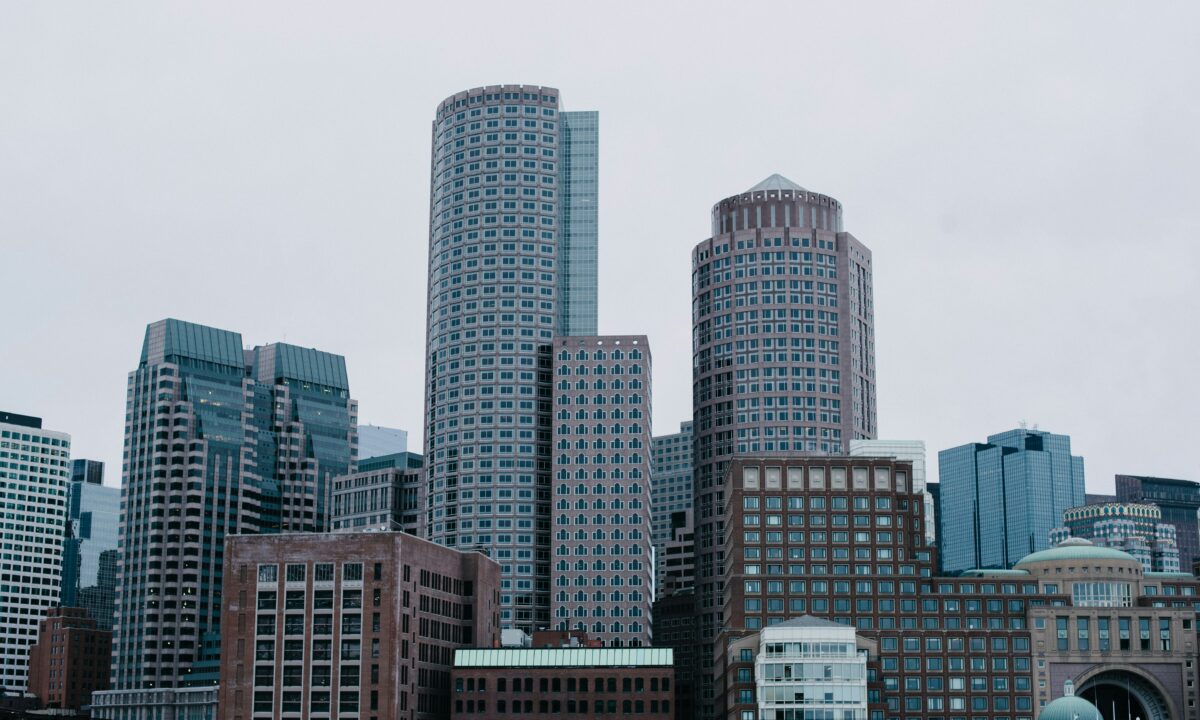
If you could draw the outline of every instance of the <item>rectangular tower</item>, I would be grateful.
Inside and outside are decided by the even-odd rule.
[[[446,98],[438,107],[432,130],[425,407],[425,447],[428,505],[426,523],[429,539],[454,548],[486,548],[504,567],[501,600],[503,625],[530,631],[550,625],[552,410],[552,341],[556,336],[595,333],[595,287],[596,113],[575,113],[566,118],[557,89],[531,85],[477,87]]]
[[[1050,531],[1061,523],[1064,510],[1085,504],[1083,458],[1070,455],[1070,437],[1022,428],[991,436],[986,443],[968,444],[939,452],[940,514],[938,520],[939,555],[942,571],[951,573],[977,568],[1008,568],[1028,554],[1049,547]]]
[[[1200,525],[1197,520],[1200,509],[1200,483],[1189,480],[1127,475],[1116,475],[1115,480],[1117,499],[1122,502],[1140,502],[1151,503],[1160,507],[1162,522],[1175,525],[1181,566],[1185,570],[1191,570],[1194,564],[1200,560]]]
[[[139,690],[176,688],[188,683],[187,675],[198,663],[206,641],[215,648],[220,625],[223,546],[225,535],[326,530],[333,475],[343,474],[353,461],[357,407],[349,397],[343,357],[281,343],[244,350],[240,334],[167,318],[148,326],[138,368],[129,375],[120,533],[120,572],[113,656],[113,692],[129,696],[110,697],[98,716],[135,702]]]
[[[598,112],[592,111],[561,112],[562,136],[561,152],[562,184],[562,214],[560,253],[560,335],[593,335],[597,333],[598,311]]]
[[[646,336],[579,336],[554,340],[554,508],[553,525],[554,627],[560,630],[580,629],[612,646],[651,645],[650,612],[653,600],[652,541],[650,519],[650,475],[651,355]]]
[[[12,691],[24,691],[27,681],[30,646],[37,640],[39,620],[46,615],[48,609],[59,604],[63,533],[66,516],[67,487],[71,473],[70,436],[66,433],[44,429],[40,418],[0,412],[0,477],[0,481],[5,489],[3,503],[5,515],[3,538],[6,551],[0,564],[4,585],[0,598],[0,685]]]
[[[113,623],[120,512],[120,488],[105,486],[77,474],[68,487],[67,526],[68,533],[64,541],[61,599],[64,607],[84,607],[101,630],[112,630]]]
[[[226,545],[223,603],[227,621],[222,628],[223,646],[228,649],[220,674],[221,719],[375,718],[430,720],[449,717],[451,697],[449,676],[456,649],[495,646],[499,640],[499,567],[481,553],[455,551],[403,533],[382,532],[352,534],[300,534],[230,537]]]
[[[681,422],[679,433],[654,437],[652,451],[652,505],[651,509],[656,570],[656,597],[662,597],[666,564],[665,555],[667,544],[679,528],[676,522],[680,513],[685,513],[687,539],[690,544],[692,529],[692,518],[691,511],[693,500],[692,473],[693,460],[692,447],[692,421]],[[694,560],[688,557],[687,562],[689,567]]]

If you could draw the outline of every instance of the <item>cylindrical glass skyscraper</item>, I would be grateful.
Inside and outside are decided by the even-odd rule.
[[[483,547],[502,565],[501,624],[530,631],[550,624],[551,343],[556,335],[594,334],[596,289],[596,112],[561,113],[558,90],[539,86],[507,85],[477,88],[454,95],[439,104],[432,132],[428,310],[424,429],[428,492],[427,526],[430,540],[461,549]]]

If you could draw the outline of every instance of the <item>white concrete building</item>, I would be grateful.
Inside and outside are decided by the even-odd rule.
[[[927,541],[931,544],[936,541],[936,522],[933,498],[927,490],[926,481],[926,450],[924,441],[868,439],[851,439],[850,444],[850,456],[891,457],[901,460],[911,461],[913,465],[912,482],[914,491],[921,492],[924,503],[924,533]]]
[[[0,686],[11,693],[23,693],[27,687],[29,648],[37,639],[39,622],[50,608],[59,604],[63,539],[67,508],[67,486],[71,476],[70,436],[66,433],[43,429],[40,418],[0,412],[0,483],[4,488],[2,501],[5,520],[2,531],[4,551],[0,554],[0,571],[5,577],[0,608]]]

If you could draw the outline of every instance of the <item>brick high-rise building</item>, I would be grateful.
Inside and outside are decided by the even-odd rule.
[[[223,657],[220,686],[220,717],[226,720],[351,717],[366,720],[446,720],[450,715],[450,674],[456,648],[499,644],[499,565],[480,553],[455,551],[401,532],[373,533],[236,536],[227,538],[222,602],[227,619],[222,628]]]
[[[55,607],[50,609],[40,624],[37,643],[30,648],[28,691],[36,697],[44,708],[70,709],[77,710],[90,704],[92,692],[108,688],[111,657],[111,631],[97,627],[97,623],[84,608]]]
[[[651,355],[646,336],[579,336],[554,339],[554,407],[553,616],[555,629],[582,629],[609,645],[650,645],[652,627],[653,580],[651,514]]]
[[[425,451],[428,494],[428,537],[449,547],[489,549],[504,567],[502,623],[528,631],[551,624],[551,576],[552,340],[557,336],[596,334],[597,151],[598,119],[596,112],[562,112],[558,90],[529,84],[478,87],[446,98],[438,107],[432,130],[432,149],[425,397]]]
[[[714,639],[719,628],[721,585],[728,561],[722,555],[725,536],[720,519],[727,496],[723,483],[725,467],[735,454],[847,453],[851,439],[876,437],[874,317],[871,251],[843,228],[842,204],[832,197],[807,190],[776,174],[744,192],[718,202],[712,209],[712,237],[698,244],[692,252],[694,493],[698,630],[703,644],[699,655],[710,669]],[[711,716],[713,709],[713,688],[706,672],[699,711]]]
[[[1021,428],[989,436],[986,443],[971,443],[939,452],[940,512],[937,516],[941,571],[951,573],[976,568],[1007,568],[1028,554],[1049,547],[1051,530],[1059,526],[1066,509],[1085,504],[1084,458],[1071,455],[1070,437],[1034,429]]]

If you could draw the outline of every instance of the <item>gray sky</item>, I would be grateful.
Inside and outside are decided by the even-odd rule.
[[[1200,478],[1194,445],[1198,424],[1200,165],[1200,5],[1193,3],[600,3],[7,3],[0,6],[0,291],[4,306],[0,348],[0,408],[44,416],[48,427],[71,432],[75,456],[104,459],[110,484],[119,476],[126,374],[135,367],[146,323],[169,316],[241,331],[247,345],[282,340],[345,354],[362,422],[405,427],[418,450],[421,429],[430,120],[440,99],[471,86],[511,82],[558,86],[567,109],[601,112],[601,332],[649,334],[654,354],[655,431],[670,432],[690,416],[690,248],[708,236],[710,206],[776,172],[844,203],[847,229],[874,250],[879,413],[882,437],[925,439],[934,471],[937,451],[1029,422],[1072,436],[1074,451],[1086,457],[1089,490],[1109,490],[1116,472]]]

